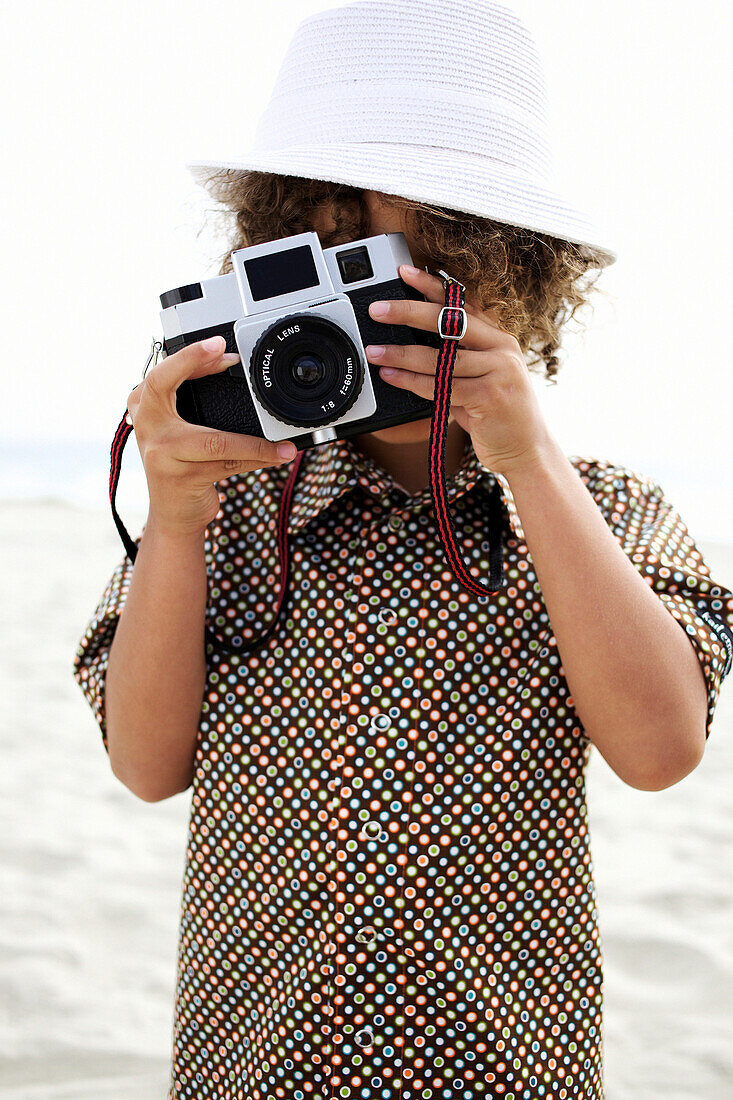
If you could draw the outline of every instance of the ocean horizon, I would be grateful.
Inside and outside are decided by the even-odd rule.
[[[0,501],[52,502],[108,511],[112,522],[108,491],[111,436],[109,440],[48,440],[20,439],[0,441]],[[593,457],[608,459],[642,474],[652,475],[681,514],[695,540],[725,544],[733,544],[733,524],[730,501],[721,493],[717,479],[704,470],[696,470],[599,454]],[[148,494],[143,465],[134,439],[129,439],[124,451],[116,501],[119,514],[147,512]]]

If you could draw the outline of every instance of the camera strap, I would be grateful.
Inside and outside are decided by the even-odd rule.
[[[441,269],[437,272],[443,281],[445,292],[445,304],[438,317],[438,332],[443,341],[438,354],[434,392],[434,409],[431,424],[429,455],[429,476],[434,512],[442,545],[451,568],[458,580],[474,595],[487,596],[504,587],[506,582],[503,567],[502,526],[503,522],[502,505],[498,480],[493,485],[489,502],[488,520],[490,572],[488,586],[473,578],[466,566],[459,549],[451,516],[447,506],[447,496],[445,476],[445,449],[453,375],[458,343],[466,331],[468,319],[465,309],[465,286]]]
[[[281,497],[278,519],[278,554],[280,565],[280,585],[271,622],[265,631],[250,641],[232,645],[218,635],[205,624],[204,631],[206,639],[216,650],[234,654],[244,654],[260,647],[273,633],[278,625],[282,608],[287,594],[289,582],[289,551],[287,539],[287,523],[293,491],[304,452],[300,451],[294,459]],[[110,450],[109,498],[114,521],[130,561],[134,564],[138,551],[138,543],[131,538],[120,517],[116,507],[116,495],[121,469],[122,452],[134,428],[127,412],[118,425]]]
[[[441,270],[439,274],[445,285],[445,305],[438,316],[438,331],[443,341],[438,353],[429,449],[429,475],[433,507],[440,539],[450,566],[460,583],[476,596],[488,596],[505,586],[502,537],[503,513],[499,484],[496,480],[489,497],[488,520],[490,576],[488,586],[472,577],[461,555],[449,510],[445,474],[445,449],[453,371],[458,343],[466,331],[465,286]],[[287,537],[288,519],[294,489],[305,452],[300,450],[293,460],[280,500],[277,529],[278,551],[280,566],[280,584],[271,621],[265,632],[250,641],[232,645],[205,625],[205,636],[215,649],[229,653],[244,654],[260,647],[275,632],[288,591],[290,557]],[[130,536],[117,511],[116,496],[124,447],[134,427],[127,411],[118,426],[110,449],[109,498],[114,521],[126,552],[134,564],[139,546]]]

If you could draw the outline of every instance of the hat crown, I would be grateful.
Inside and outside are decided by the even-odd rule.
[[[547,97],[543,71],[532,34],[512,9],[490,0],[358,0],[344,6],[319,12],[299,22],[284,56],[269,102],[259,121],[252,152],[266,152],[290,147],[372,142],[439,147],[494,160],[512,174],[547,182],[553,169],[547,129]]]

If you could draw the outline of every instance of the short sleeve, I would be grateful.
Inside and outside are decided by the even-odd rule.
[[[108,752],[105,704],[105,685],[109,654],[119,618],[126,600],[134,564],[126,553],[114,570],[78,645],[74,660],[73,673],[99,725],[104,748]],[[208,576],[220,581],[217,560],[221,553],[219,543],[222,526],[221,515],[228,516],[239,507],[241,513],[242,503],[237,491],[231,488],[229,480],[219,482],[219,492],[222,508],[217,519],[205,532],[204,554]],[[213,597],[219,596],[219,587],[213,586]],[[133,540],[138,547],[143,533]],[[211,600],[206,612],[211,615]]]
[[[733,593],[712,577],[710,569],[680,515],[653,479],[603,461],[573,458],[573,463],[628,557],[684,630],[694,648],[704,674],[708,693],[706,740],[710,734],[712,721],[721,685],[733,665]]]
[[[104,748],[108,751],[104,691],[109,653],[119,617],[125,601],[134,565],[126,554],[113,572],[79,643],[74,660],[73,673],[100,727]],[[142,535],[133,541],[139,546]]]

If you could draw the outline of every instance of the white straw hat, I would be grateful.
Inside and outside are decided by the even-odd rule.
[[[544,77],[534,40],[517,13],[493,0],[358,0],[308,16],[298,24],[288,47],[269,102],[260,119],[251,150],[241,156],[224,155],[188,162],[187,167],[202,186],[217,169],[254,170],[343,183],[428,203],[518,226],[580,244],[600,268],[617,260],[592,222],[559,195],[553,186]],[[220,180],[214,193],[223,195]]]

